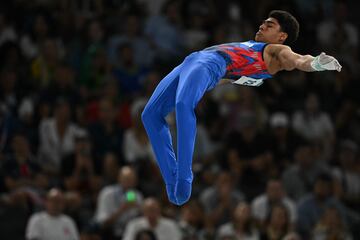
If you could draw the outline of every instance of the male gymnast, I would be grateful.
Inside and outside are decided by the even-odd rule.
[[[196,123],[195,106],[206,92],[223,83],[233,83],[250,86],[260,86],[264,79],[270,78],[279,71],[285,70],[289,71],[296,69],[308,72],[330,70],[341,71],[341,66],[335,58],[322,53],[315,57],[308,55],[302,55],[295,53],[288,45],[297,39],[299,31],[298,21],[287,11],[275,10],[270,12],[267,19],[261,24],[255,36],[255,41],[229,43],[213,46],[191,54],[178,66],[171,71],[159,84],[146,105],[142,114],[142,120],[155,153],[158,165],[166,186],[168,198],[173,204],[181,205],[187,202],[191,195],[193,177],[192,168],[192,162],[196,131]],[[177,156],[174,151],[170,132],[165,117],[174,110],[176,114],[177,136]]]

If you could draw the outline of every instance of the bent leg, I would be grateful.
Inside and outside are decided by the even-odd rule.
[[[176,89],[177,89],[180,71],[181,66],[178,66],[161,81],[155,90],[145,107],[142,114],[142,120],[154,151],[159,168],[166,185],[167,193],[169,199],[172,203],[177,204],[177,201],[174,195],[177,170],[177,162],[172,144],[172,140],[169,128],[165,118],[174,108],[175,104]]]
[[[196,133],[196,122],[195,107],[206,91],[211,81],[211,77],[208,69],[198,62],[194,64],[188,65],[188,69],[183,68],[181,72],[176,95],[176,102],[175,106],[177,129],[177,138],[178,150],[177,154],[178,164],[178,174],[177,183],[175,189],[175,195],[180,205],[188,201],[191,195],[193,177],[192,168],[192,162]]]

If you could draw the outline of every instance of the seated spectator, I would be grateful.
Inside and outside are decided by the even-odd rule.
[[[153,150],[151,145],[146,134],[145,130],[141,121],[141,113],[145,106],[146,100],[142,99],[138,99],[140,100],[135,101],[131,107],[132,127],[126,130],[124,134],[124,141],[123,148],[125,160],[128,164],[133,164],[138,165],[137,162],[142,160],[151,161],[155,162],[155,158]]]
[[[136,236],[134,240],[157,240],[157,238],[155,234],[152,230],[141,230],[143,231],[139,231],[136,235]]]
[[[292,122],[293,129],[301,136],[305,139],[311,142],[320,144],[325,160],[332,152],[332,147],[334,142],[335,136],[334,125],[328,113],[324,111],[321,107],[319,97],[314,93],[310,93],[306,98],[304,104],[304,110],[295,112]]]
[[[35,203],[42,204],[37,199],[42,192],[48,185],[47,179],[44,174],[42,174],[41,168],[37,162],[36,158],[32,154],[30,150],[30,144],[24,135],[17,133],[12,140],[12,152],[5,161],[3,165],[4,179],[6,190],[10,193],[16,191],[26,192],[28,196],[33,196],[33,198],[29,198],[35,200],[35,202],[29,201]]]
[[[266,191],[265,193],[257,197],[253,200],[251,204],[252,212],[254,218],[261,227],[265,225],[266,218],[269,214],[271,210],[273,205],[281,204],[286,207],[289,214],[289,220],[292,225],[296,223],[296,205],[291,199],[287,197],[282,185],[281,181],[276,179],[268,180]]]
[[[52,104],[55,103],[57,99],[63,98],[67,100],[71,106],[76,106],[80,101],[80,95],[75,84],[75,73],[73,69],[68,65],[64,63],[60,63],[54,67],[54,76],[50,79],[52,80],[47,87],[43,89],[43,90],[40,94],[40,101],[45,101]]]
[[[287,235],[291,234],[291,224],[289,214],[287,208],[281,204],[278,204],[273,206],[268,216],[267,217],[265,226],[262,233],[261,232],[260,240],[280,240],[287,237]]]
[[[338,161],[339,166],[333,169],[333,173],[337,182],[341,187],[342,191],[341,198],[344,203],[355,210],[360,213],[360,208],[359,204],[360,200],[360,175],[359,171],[356,166],[357,157],[358,153],[358,145],[351,140],[343,140],[340,144],[340,148],[339,152]]]
[[[348,2],[344,1],[334,1],[331,17],[325,19],[317,25],[316,30],[316,34],[317,40],[324,51],[330,54],[335,53],[348,61],[353,64],[354,60],[357,58],[356,53],[359,46],[359,31],[356,24],[349,19],[349,9]],[[354,64],[355,68],[357,66]]]
[[[117,48],[118,55],[117,57],[118,61],[114,68],[113,67],[112,73],[117,81],[119,87],[124,95],[131,99],[138,96],[141,92],[143,82],[148,72],[148,69],[142,66],[136,65],[134,57],[134,51],[135,51],[130,43],[124,43]]]
[[[217,232],[217,239],[220,240],[235,239],[250,240],[254,240],[259,239],[259,231],[255,226],[251,214],[251,209],[248,204],[244,202],[239,202],[235,209],[233,216],[232,221],[220,226]]]
[[[60,50],[58,44],[55,39],[49,38],[45,38],[43,44],[39,45],[40,47],[40,51],[38,56],[32,60],[31,67],[31,76],[34,82],[33,85],[40,89],[48,87],[53,81],[55,74],[56,69],[60,63]]]
[[[20,103],[20,99],[19,88],[21,83],[20,82],[20,77],[18,72],[16,68],[12,69],[1,69],[0,72],[0,100],[6,107],[6,109],[16,116],[16,111]]]
[[[128,42],[131,46],[134,51],[134,61],[136,65],[141,66],[148,66],[152,64],[154,56],[154,51],[151,47],[150,42],[143,35],[143,31],[141,19],[138,15],[129,13],[131,14],[127,15],[124,24],[126,26],[121,26],[121,28],[125,28],[121,34],[115,34],[109,39],[108,44],[108,51],[107,49],[109,59],[112,64],[116,63],[116,49],[122,44]]]
[[[297,201],[306,194],[312,190],[311,188],[317,176],[322,172],[326,170],[325,167],[320,164],[319,160],[315,159],[314,152],[314,146],[307,142],[303,142],[299,144],[294,153],[294,163],[285,170],[282,175],[282,181],[286,192],[291,199]]]
[[[116,119],[117,110],[115,104],[109,99],[104,97],[100,100],[99,107],[99,120],[89,126],[90,137],[91,137],[93,146],[97,146],[93,149],[94,151],[94,158],[101,159],[104,154],[108,152],[116,153],[119,158],[123,158],[123,152],[121,147],[123,140],[123,129],[117,124]]]
[[[181,210],[179,222],[180,229],[182,234],[182,239],[185,240],[201,239],[203,233],[202,229],[204,224],[204,213],[202,207],[199,202],[195,200],[191,200],[191,201],[182,207]]]
[[[31,144],[30,143],[31,151],[32,153],[36,153],[38,148],[39,136],[38,126],[35,120],[35,104],[32,98],[28,97],[24,97],[21,102],[18,108],[18,114],[19,122],[20,126],[19,126],[18,130],[21,129],[20,131],[25,135]]]
[[[103,180],[103,185],[105,186],[109,185],[116,184],[117,180],[118,172],[118,170],[120,166],[118,159],[116,155],[110,152],[106,154],[105,154],[102,160],[102,169],[101,176]]]
[[[93,194],[97,193],[100,188],[101,181],[98,175],[101,172],[96,170],[100,168],[94,164],[94,160],[91,154],[91,145],[89,137],[85,135],[83,136],[77,136],[75,140],[74,152],[68,155],[63,158],[61,164],[62,176],[64,180],[64,184],[66,189],[72,191],[77,191],[80,193],[89,194]]]
[[[313,185],[313,192],[305,196],[299,201],[297,210],[298,214],[297,229],[300,235],[305,239],[309,238],[312,230],[320,219],[327,207],[333,207],[338,210],[341,221],[346,221],[346,211],[342,203],[333,197],[333,181],[330,175],[326,174],[320,174],[316,179]]]
[[[181,26],[182,22],[181,10],[182,8],[181,2],[177,1],[166,1],[162,9],[162,13],[158,15],[149,17],[146,22],[144,31],[153,45],[153,49],[155,49],[156,53],[156,57],[162,60],[175,62],[173,61],[177,59],[183,54],[185,43]]]
[[[14,27],[12,25],[10,20],[5,13],[6,12],[2,12],[1,14],[0,12],[0,47],[4,45],[4,43],[9,42],[13,42],[17,41],[17,34]]]
[[[158,200],[154,198],[148,198],[144,200],[142,208],[143,212],[143,216],[132,220],[128,222],[125,231],[124,235],[123,240],[133,240],[137,234],[145,229],[151,229],[155,234],[158,240],[181,240],[181,233],[177,223],[173,220],[166,218],[161,215],[161,208],[160,204]]]
[[[116,239],[120,239],[123,235],[126,224],[132,219],[136,217],[140,214],[140,206],[143,200],[142,193],[136,189],[137,181],[137,176],[135,171],[131,167],[125,166],[119,170],[118,179],[118,184],[113,185],[103,188],[99,194],[98,199],[96,212],[94,217],[96,222],[99,224],[104,233],[108,235],[107,238]]]
[[[312,239],[315,240],[337,239],[346,240],[351,240],[353,239],[351,235],[347,230],[345,226],[345,224],[340,215],[338,210],[334,207],[327,207],[325,211],[316,225],[313,231],[312,232]]]
[[[270,137],[268,144],[269,144],[269,149],[274,158],[276,162],[276,169],[279,174],[289,165],[292,159],[293,152],[294,152],[301,139],[290,127],[289,118],[284,112],[276,112],[271,115],[269,121],[270,133],[269,137]]]
[[[200,201],[204,207],[206,218],[207,224],[209,228],[213,228],[230,221],[231,217],[233,214],[233,210],[236,206],[238,202],[244,200],[244,195],[239,191],[235,187],[234,182],[231,175],[227,172],[221,172],[218,176],[215,186],[212,186],[204,190],[200,195]]]
[[[68,239],[70,240],[79,239],[78,231],[74,222],[71,218],[63,214],[64,202],[63,194],[60,190],[56,189],[52,189],[47,193],[46,204],[46,210],[32,215],[29,220],[26,231],[26,240],[42,240],[53,239],[64,240]]]
[[[49,173],[53,173],[57,174],[60,173],[61,165],[61,159],[68,154],[73,153],[75,145],[75,141],[76,137],[84,134],[85,130],[81,129],[71,121],[71,108],[68,102],[59,98],[55,106],[54,115],[52,118],[45,119],[41,121],[39,128],[40,147],[39,148],[39,160],[41,164]]]

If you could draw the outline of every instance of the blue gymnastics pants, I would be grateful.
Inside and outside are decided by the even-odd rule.
[[[171,202],[177,205],[181,205],[188,201],[191,195],[191,188],[193,179],[192,166],[192,162],[196,133],[196,121],[195,108],[205,92],[215,87],[220,78],[225,74],[226,64],[223,58],[215,52],[200,51],[192,54],[185,58],[184,62],[175,68],[159,83],[144,109],[142,116],[142,120],[156,156],[157,161],[160,171],[165,182],[168,197]],[[168,114],[175,110],[177,131],[177,154],[176,156],[172,145],[172,139],[169,128],[165,118]]]

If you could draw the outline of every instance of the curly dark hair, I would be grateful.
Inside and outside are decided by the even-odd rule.
[[[279,10],[274,10],[270,12],[268,17],[271,17],[277,20],[281,28],[281,31],[286,32],[288,36],[284,43],[284,44],[289,45],[296,41],[298,37],[299,33],[299,24],[296,18],[288,12],[287,11]]]

